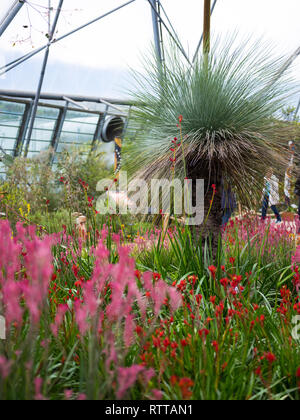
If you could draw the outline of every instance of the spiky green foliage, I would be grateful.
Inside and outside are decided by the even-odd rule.
[[[182,128],[183,148],[177,149],[176,164],[176,177],[185,176],[184,160],[188,166],[208,168],[208,174],[217,167],[228,180],[230,184],[235,186],[240,200],[246,204],[252,201],[257,192],[261,193],[261,182],[268,166],[272,166],[279,173],[284,173],[285,157],[284,150],[290,135],[287,128],[283,128],[276,116],[296,87],[286,72],[280,72],[287,58],[281,57],[275,59],[270,45],[260,42],[251,43],[247,41],[236,47],[236,39],[233,37],[224,43],[216,42],[209,56],[201,56],[192,68],[184,64],[174,49],[167,57],[165,72],[159,70],[155,58],[145,60],[145,72],[135,74],[138,85],[138,92],[133,94],[133,98],[137,105],[132,114],[131,128],[135,134],[135,142],[128,158],[128,167],[145,177],[171,177],[170,147],[174,136],[179,137],[178,116],[183,115]]]

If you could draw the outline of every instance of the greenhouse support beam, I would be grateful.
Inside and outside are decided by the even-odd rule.
[[[103,128],[106,118],[108,114],[109,109],[109,105],[106,105],[104,113],[100,115],[98,121],[96,129],[94,135],[91,147],[91,151],[95,151],[97,147],[97,145],[101,139],[101,136]]]
[[[99,98],[101,99],[99,101],[107,106],[112,108],[115,109],[122,114],[123,114],[123,110],[119,108],[111,103],[104,99]]]
[[[63,93],[64,94],[54,93],[41,93],[40,98],[42,100],[65,101],[65,96],[72,100],[78,102],[89,102],[98,103],[104,101],[110,104],[121,105],[127,106],[134,105],[134,101],[123,99],[103,98],[87,96],[67,94]],[[12,90],[4,89],[0,89],[0,96],[6,96],[12,98],[17,98],[34,99],[36,94],[35,92],[30,91]]]
[[[67,114],[69,103],[67,100],[63,109],[60,109],[59,114],[57,119],[52,137],[51,142],[50,144],[53,150],[53,154],[51,160],[51,164],[53,164],[54,158],[57,151],[58,146],[62,131],[65,120]]]
[[[56,13],[49,37],[49,43],[48,43],[44,57],[42,68],[37,91],[34,101],[32,110],[30,123],[29,125],[27,137],[24,154],[25,158],[27,156],[34,126],[35,120],[36,115],[40,98],[41,91],[44,80],[45,73],[48,61],[50,49],[51,42],[54,36],[64,0],[60,0]]]
[[[25,140],[26,133],[28,128],[28,125],[30,120],[30,116],[32,111],[33,102],[31,99],[30,103],[25,104],[25,109],[23,115],[22,121],[20,127],[14,148],[13,155],[15,157],[19,156],[22,154],[22,150]]]
[[[174,36],[171,31],[168,27],[164,21],[161,17],[159,13],[154,7],[151,1],[152,0],[148,0],[149,4],[150,4],[153,11],[153,14],[154,12],[161,23],[165,28],[182,54],[190,65],[192,65],[190,61],[188,56],[183,48],[178,41]]]
[[[29,59],[45,49],[48,46],[43,46],[36,50],[23,56],[18,59],[16,59],[10,63],[0,68],[0,76],[1,76],[7,73],[11,70],[18,66]]]
[[[25,1],[26,0],[15,0],[13,4],[10,8],[5,16],[0,23],[0,37],[3,34],[10,24],[22,7],[24,5]]]
[[[158,5],[160,10],[161,8],[163,12],[171,29],[173,32],[175,38],[176,38],[182,49],[184,49],[177,33],[173,26],[171,21],[166,12],[166,11],[163,6],[160,0],[158,0]]]
[[[161,41],[159,29],[159,17],[157,4],[157,0],[149,0],[151,6],[152,20],[153,27],[154,41],[155,49],[157,57],[158,60],[160,64],[162,64],[162,60]]]
[[[89,108],[82,104],[77,103],[77,102],[70,98],[66,96],[63,96],[63,99],[77,107],[86,110],[84,111],[89,111]]]
[[[271,84],[272,84],[278,80],[285,72],[291,65],[294,61],[300,54],[300,47],[298,47],[295,51],[286,61],[278,72],[275,76],[270,83]]]
[[[129,108],[127,117],[125,122],[123,131],[122,136],[123,140],[125,137],[128,129],[129,123],[129,122],[131,114],[132,107],[130,106]]]

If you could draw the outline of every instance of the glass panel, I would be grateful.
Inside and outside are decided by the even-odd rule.
[[[11,102],[0,101],[0,145],[7,153],[11,154],[13,150],[15,145],[16,139],[18,135],[24,112],[25,106],[24,104],[19,104]]]
[[[85,124],[91,124],[96,125],[98,121],[98,115],[94,115],[89,113],[79,112],[72,111],[68,111],[66,116],[66,120],[64,121],[78,122],[76,123],[81,122]]]
[[[82,112],[68,111],[66,117],[63,127],[62,132],[57,151],[60,152],[65,149],[73,145],[78,146],[85,144],[91,144],[93,140],[94,135],[99,117],[100,116]]]
[[[42,150],[37,150],[35,151],[31,150],[30,152],[29,150],[27,157],[29,158],[36,157],[41,151]]]
[[[54,109],[46,107],[39,107],[38,109],[37,116],[35,120],[34,127],[30,144],[29,148],[29,152],[35,153],[49,148],[59,111],[58,109]]]
[[[0,164],[0,180],[6,179],[5,178],[6,169],[2,162],[1,161]]]

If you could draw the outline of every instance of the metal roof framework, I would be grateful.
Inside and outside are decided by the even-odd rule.
[[[121,119],[125,122],[123,136],[126,130],[132,104],[129,102],[107,98],[76,96],[62,94],[44,93],[40,95],[31,141],[26,147],[27,133],[36,92],[28,92],[0,90],[0,140],[1,152],[14,158],[20,156],[34,157],[42,151],[50,148],[54,151],[51,162],[55,163],[59,154],[66,148],[73,147],[85,146],[83,153],[87,155],[90,150],[95,150],[100,142],[107,142],[104,137],[104,128],[110,122],[117,122]],[[109,152],[113,152],[112,146],[108,144],[103,146]],[[5,174],[5,167],[0,165],[0,174]]]
[[[42,139],[38,139],[36,134],[51,129],[39,127],[39,121],[47,118],[41,116],[39,110],[44,108],[57,110],[57,115],[52,125],[51,138],[44,142],[57,151],[61,136],[64,132],[64,126],[68,113],[72,111],[74,119],[76,114],[97,114],[98,120],[93,129],[91,147],[95,147],[96,143],[100,141],[102,136],[102,130],[105,120],[109,116],[129,117],[132,104],[125,101],[117,101],[109,99],[82,97],[65,94],[43,94],[42,89],[44,77],[47,66],[50,49],[54,44],[99,21],[136,1],[130,0],[100,16],[57,38],[54,35],[64,1],[60,0],[50,31],[47,44],[5,65],[0,68],[0,76],[8,72],[41,52],[45,50],[38,86],[36,92],[6,91],[0,91],[0,114],[9,119],[0,125],[2,129],[6,127],[6,132],[16,128],[14,135],[1,136],[5,142],[5,150],[15,157],[22,155],[27,156],[35,152],[31,147],[34,142],[42,143]],[[151,9],[153,25],[154,41],[160,64],[164,62],[164,51],[162,25],[172,38],[189,63],[188,57],[162,5],[160,0],[148,0]],[[0,36],[2,35],[27,0],[15,0],[0,23]],[[12,107],[21,107],[19,112],[1,111],[1,104],[8,103]],[[104,105],[104,110],[89,110],[82,102],[93,103],[95,108],[98,103]],[[16,126],[10,125],[10,117],[18,118],[20,123]],[[59,105],[40,102],[45,99],[51,101],[59,101]],[[168,24],[164,21],[161,15],[162,9]],[[127,108],[123,111],[120,107]],[[11,144],[8,147],[7,141]],[[10,142],[14,140],[14,145]]]
[[[24,0],[14,0],[14,1],[1,21],[0,22],[0,36],[1,36],[10,24],[21,9],[23,6],[25,2]]]

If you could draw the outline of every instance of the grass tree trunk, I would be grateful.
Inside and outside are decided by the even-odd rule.
[[[210,173],[207,167],[201,169],[197,168],[189,168],[188,173],[188,178],[193,180],[194,182],[198,179],[204,179],[204,220],[202,224],[192,227],[192,235],[195,245],[201,238],[203,248],[204,250],[205,242],[211,251],[212,258],[215,260],[217,255],[219,240],[222,230],[222,216],[223,214],[221,205],[222,189],[221,181],[222,179],[221,170],[217,168]],[[193,204],[197,203],[195,195],[197,190],[193,189]]]
[[[203,51],[204,55],[208,54],[210,51],[210,35],[211,15],[211,0],[204,0],[204,13],[203,32]]]

